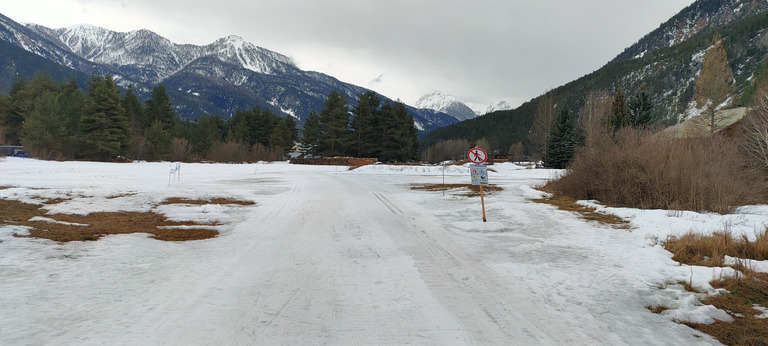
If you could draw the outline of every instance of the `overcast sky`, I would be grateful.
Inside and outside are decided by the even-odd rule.
[[[117,31],[149,29],[177,43],[204,45],[226,35],[237,35],[254,44],[291,57],[300,68],[326,73],[343,81],[370,88],[392,98],[412,104],[422,95],[437,89],[469,102],[487,105],[502,100],[516,106],[551,89],[594,71],[694,1],[688,0],[315,0],[4,0],[0,12],[18,22],[31,23],[57,28],[86,23]]]

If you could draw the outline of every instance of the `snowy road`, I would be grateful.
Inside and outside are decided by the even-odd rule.
[[[152,183],[138,176],[166,165],[150,164],[96,166],[84,177],[82,168],[53,163],[12,161],[18,166],[2,163],[7,185],[15,188],[1,190],[5,198],[22,198],[30,194],[53,196],[64,192],[82,197],[56,206],[64,210],[83,210],[82,202],[105,209],[143,209],[166,196],[234,195],[255,200],[257,206],[220,208],[209,206],[165,211],[171,215],[203,213],[229,221],[217,238],[188,242],[161,242],[141,234],[109,236],[95,242],[58,244],[45,240],[11,237],[20,228],[0,225],[0,344],[426,344],[444,345],[453,344],[710,344],[716,341],[650,312],[644,307],[657,280],[689,274],[667,259],[658,247],[642,246],[630,251],[613,243],[647,243],[641,235],[586,223],[574,215],[526,200],[531,185],[548,177],[515,170],[491,177],[506,190],[488,200],[489,223],[480,222],[476,200],[409,189],[411,183],[437,181],[435,176],[414,173],[386,175],[346,172],[337,168],[312,168],[283,165],[186,165],[183,184],[167,186],[163,176]],[[645,265],[646,256],[661,256],[662,267]],[[451,175],[449,181],[466,182],[468,175]],[[56,175],[54,182],[35,175]]]

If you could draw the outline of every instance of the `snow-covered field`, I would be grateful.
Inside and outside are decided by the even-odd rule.
[[[717,344],[714,339],[673,321],[682,320],[701,322],[727,318],[725,313],[699,303],[696,295],[685,291],[679,282],[691,282],[699,289],[714,293],[708,282],[731,269],[679,266],[659,244],[667,235],[728,229],[751,237],[765,229],[768,206],[743,207],[738,214],[724,215],[649,210],[601,208],[632,221],[630,231],[582,220],[577,215],[529,200],[542,194],[531,188],[557,175],[559,171],[526,169],[510,164],[496,164],[489,180],[505,189],[485,196],[488,222],[482,222],[479,198],[462,197],[462,192],[411,190],[411,184],[467,183],[471,180],[466,167],[423,167],[375,165],[349,171],[344,167],[299,166],[283,163],[239,165],[209,164],[181,164],[181,180],[169,184],[169,163],[129,163],[50,162],[6,157],[0,164],[1,198],[37,202],[42,199],[63,198],[47,210],[83,214],[98,211],[157,211],[177,220],[218,221],[219,237],[200,241],[166,242],[149,238],[147,234],[111,235],[94,242],[57,243],[41,239],[14,237],[14,233],[25,234],[24,227],[0,225],[0,344],[282,344],[519,344],[642,345]],[[157,204],[167,197],[207,198],[226,197],[255,201],[254,206]],[[662,314],[653,314],[646,306],[669,305]]]

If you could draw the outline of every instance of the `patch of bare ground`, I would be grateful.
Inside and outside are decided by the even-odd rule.
[[[201,205],[214,204],[229,204],[242,205],[247,206],[256,204],[252,201],[234,199],[234,198],[217,197],[206,199],[192,199],[176,197],[171,197],[173,198],[168,198],[161,202],[160,205],[179,204]]]
[[[533,199],[533,202],[549,204],[557,207],[561,210],[569,211],[578,213],[584,219],[610,225],[618,229],[629,229],[631,225],[629,221],[612,214],[603,212],[597,212],[595,208],[584,206],[578,203],[576,199],[560,194],[556,194],[549,198]]]
[[[48,214],[42,209],[43,205],[26,203],[10,200],[0,200],[0,223],[26,226],[31,228],[28,235],[14,235],[20,237],[32,237],[48,239],[59,242],[98,240],[102,236],[110,234],[149,233],[156,239],[170,241],[200,240],[214,237],[220,233],[211,227],[219,225],[218,223],[203,223],[188,221],[173,221],[160,214],[153,212],[100,212],[84,215],[62,214]],[[36,217],[44,218],[31,220]]]
[[[134,192],[132,193],[126,193],[114,195],[107,196],[106,198],[109,199],[115,199],[125,197],[129,197],[137,194]]]
[[[467,190],[461,195],[468,197],[480,197],[480,185],[464,184],[419,184],[417,185],[412,185],[410,189],[417,190],[435,191],[450,190]],[[502,187],[495,185],[489,185],[491,184],[483,186],[483,193],[487,195],[488,194],[492,194],[493,192],[502,191],[503,189]]]
[[[733,322],[717,321],[711,324],[702,324],[685,322],[684,324],[713,336],[723,343],[729,345],[768,345],[768,318],[762,318],[763,312],[754,307],[768,308],[768,274],[756,272],[739,261],[731,267],[736,270],[734,275],[721,277],[709,283],[714,287],[726,289],[727,293],[707,297],[701,302],[714,306],[727,312],[733,317]],[[768,260],[768,228],[752,242],[745,237],[735,238],[728,232],[717,232],[711,235],[701,235],[690,232],[680,237],[669,237],[663,246],[674,255],[673,259],[685,264],[718,267],[725,266],[724,255],[740,258],[756,260]]]

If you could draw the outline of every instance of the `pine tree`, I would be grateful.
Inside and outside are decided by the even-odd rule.
[[[321,140],[321,132],[320,116],[315,111],[311,111],[304,123],[301,142],[302,142],[302,152],[306,154],[315,155],[320,154]]]
[[[51,91],[46,91],[36,99],[33,111],[29,115],[23,123],[23,127],[21,135],[21,143],[31,152],[44,159],[52,159],[61,158],[67,145],[68,134],[67,119],[63,113],[62,108],[59,102],[59,96]]]
[[[375,145],[374,139],[375,134],[373,121],[382,100],[372,91],[368,91],[358,96],[357,104],[352,109],[353,118],[350,122],[351,133],[349,142],[352,154],[358,157],[373,157]]]
[[[284,120],[290,131],[290,140],[293,147],[293,143],[297,142],[299,139],[299,132],[296,121],[295,120],[293,116],[289,115],[282,119]]]
[[[324,107],[321,111],[320,116],[323,152],[325,156],[341,156],[346,154],[348,134],[347,125],[349,121],[349,117],[347,110],[346,100],[342,94],[336,91],[332,91],[324,102]]]
[[[170,130],[166,129],[162,121],[156,119],[147,129],[145,132],[145,136],[147,145],[147,151],[146,155],[148,160],[161,160],[166,158],[170,150],[170,146],[172,138]]]
[[[625,101],[625,98],[623,93],[621,87],[619,87],[614,98],[613,102],[611,106],[611,110],[609,120],[609,124],[611,128],[615,131],[623,127],[630,125],[629,116]]]
[[[653,112],[654,105],[644,85],[643,85],[637,93],[629,99],[627,105],[629,121],[629,125],[635,128],[645,128],[655,122],[655,118]]]
[[[20,144],[20,137],[22,126],[26,116],[31,110],[32,106],[31,102],[32,98],[28,95],[27,86],[28,82],[18,75],[13,81],[9,95],[9,108],[3,120],[3,124],[4,136],[6,143],[17,145]]]
[[[114,159],[126,153],[130,146],[130,126],[120,101],[119,93],[110,74],[103,77],[94,75],[91,79],[86,97],[86,104],[84,113],[79,122],[80,138],[81,149],[80,154],[85,158],[103,161]]]
[[[142,135],[146,129],[144,125],[148,121],[144,119],[145,115],[144,108],[143,106],[133,91],[133,86],[131,85],[126,92],[125,96],[122,99],[121,103],[125,111],[131,125],[131,131],[132,135]]]
[[[395,106],[388,100],[381,106],[381,110],[377,115],[374,122],[376,135],[375,137],[376,149],[376,157],[382,162],[389,162],[395,160],[396,151],[398,150],[399,144],[396,139],[398,130],[395,113]]]
[[[247,111],[239,110],[227,121],[227,141],[243,144],[250,144],[250,134],[249,119],[252,115],[252,111],[248,110]]]
[[[271,135],[270,136],[270,147],[275,148],[280,148],[285,151],[289,151],[293,145],[291,138],[291,131],[287,121],[283,119],[275,126]]]
[[[85,96],[73,77],[66,86],[62,87],[58,100],[62,111],[67,120],[67,132],[66,147],[64,151],[67,158],[74,158],[74,154],[76,149],[76,137],[78,133],[79,120],[85,107],[86,100]]]
[[[396,141],[399,144],[394,156],[395,160],[399,162],[409,162],[417,159],[418,151],[418,143],[417,132],[413,122],[413,117],[403,103],[397,101],[394,105],[394,113],[397,126]]]
[[[577,139],[575,117],[571,115],[567,109],[563,108],[558,114],[553,125],[548,144],[545,165],[552,168],[561,169],[566,168],[572,159],[574,155]]]
[[[167,94],[165,87],[161,84],[154,87],[150,99],[146,101],[147,106],[145,110],[144,122],[143,127],[147,128],[156,121],[160,121],[164,130],[168,131],[173,135],[175,132],[178,118],[173,110],[173,106]]]
[[[214,144],[222,141],[221,130],[223,124],[220,118],[216,116],[212,116],[204,113],[196,122],[194,129],[194,134],[192,142],[193,150],[198,153],[203,154],[209,150]]]
[[[258,107],[253,110],[251,120],[249,123],[251,131],[251,145],[258,143],[268,147],[270,146],[270,138],[275,128],[282,119],[269,110],[260,111]]]
[[[10,93],[11,108],[6,116],[3,124],[4,128],[6,141],[13,144],[20,144],[20,140],[22,129],[22,125],[25,120],[32,112],[37,98],[45,92],[59,93],[60,87],[47,73],[38,73],[28,82],[19,77],[14,80]]]

